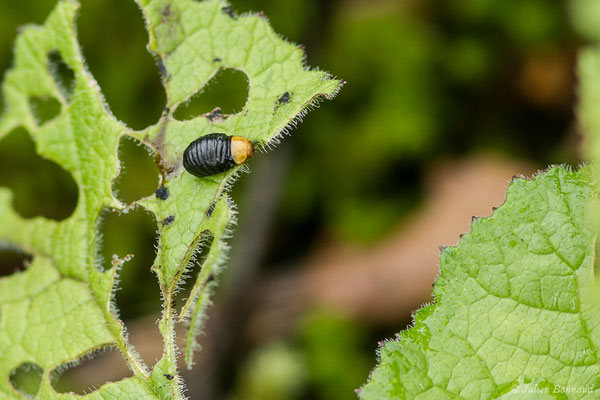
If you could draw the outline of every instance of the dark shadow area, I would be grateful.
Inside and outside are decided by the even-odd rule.
[[[9,380],[11,384],[15,389],[24,394],[27,398],[34,397],[37,393],[40,387],[43,370],[40,366],[32,363],[23,363],[11,372]]]
[[[240,112],[243,108],[247,101],[249,90],[248,77],[244,72],[234,69],[221,69],[203,88],[192,96],[189,101],[180,105],[175,111],[173,115],[178,120],[189,120],[211,111],[216,107],[220,107],[222,114],[232,114]]]
[[[56,98],[52,97],[31,97],[29,100],[31,110],[35,117],[38,125],[42,125],[56,117],[60,112],[61,108],[61,104]]]
[[[105,210],[100,217],[101,222],[99,228],[102,238],[101,255],[103,260],[103,266],[106,270],[111,267],[114,253],[120,258],[133,253],[133,258],[124,264],[119,274],[119,281],[115,297],[117,307],[120,311],[120,317],[125,320],[145,315],[158,313],[161,306],[160,292],[156,276],[150,271],[154,261],[157,243],[157,225],[150,213],[139,208],[124,214]]]
[[[63,220],[72,214],[77,204],[78,194],[78,187],[71,174],[54,162],[42,158],[36,153],[33,141],[26,131],[22,129],[17,129],[0,141],[0,186],[8,186],[12,191],[14,196],[13,205],[16,211],[25,218],[40,216],[57,220]]]
[[[158,185],[158,170],[154,162],[154,158],[150,154],[150,148],[139,141],[129,137],[125,137],[121,139],[119,146],[120,173],[113,183],[113,191],[118,199],[123,202],[128,204],[141,198],[152,194],[156,189]]]
[[[51,372],[52,382],[53,388],[59,393],[67,393],[71,392],[82,395],[87,394],[98,388],[106,383],[119,381],[132,375],[126,366],[126,363],[118,349],[114,348],[108,348],[88,355],[74,363],[61,366]],[[127,374],[123,374],[126,370]]]
[[[77,23],[79,40],[90,71],[99,84],[105,97],[114,115],[133,129],[142,129],[154,123],[159,119],[166,102],[166,97],[160,81],[160,75],[154,59],[147,51],[148,36],[140,9],[135,2],[116,0],[86,0],[81,6]]]
[[[75,72],[67,65],[59,51],[53,50],[48,53],[48,68],[56,83],[64,98],[69,103],[71,100],[75,85]]]
[[[10,275],[16,272],[24,271],[30,264],[33,258],[33,256],[14,246],[7,246],[0,244],[0,277]]]

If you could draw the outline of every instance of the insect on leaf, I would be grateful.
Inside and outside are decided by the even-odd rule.
[[[209,278],[217,272],[224,247],[223,238],[234,216],[231,202],[224,192],[240,168],[200,179],[185,172],[181,165],[181,156],[187,144],[198,137],[215,131],[246,137],[260,147],[272,143],[319,99],[333,97],[341,85],[326,73],[305,68],[300,48],[281,39],[269,26],[265,19],[257,15],[235,16],[226,3],[216,0],[139,0],[149,34],[149,50],[157,59],[167,96],[165,111],[157,123],[141,131],[133,131],[112,116],[97,84],[86,68],[76,38],[74,21],[79,4],[71,0],[61,0],[42,26],[26,26],[16,40],[13,68],[6,74],[2,88],[6,106],[0,120],[0,139],[19,126],[25,128],[33,139],[39,155],[57,163],[72,175],[78,186],[78,203],[73,214],[60,222],[43,218],[24,219],[13,210],[11,192],[0,188],[0,241],[20,248],[34,256],[31,264],[25,271],[0,279],[0,398],[22,398],[9,379],[11,373],[25,363],[34,364],[43,372],[36,398],[59,398],[50,382],[51,372],[100,348],[113,345],[119,348],[133,373],[133,377],[105,385],[82,398],[155,399],[182,398],[181,382],[177,374],[174,324],[187,319],[191,324],[186,342],[185,359],[190,365],[195,333],[208,300]],[[160,226],[158,252],[152,269],[157,275],[164,302],[159,328],[164,340],[163,357],[150,369],[130,345],[112,300],[118,271],[128,258],[116,259],[111,269],[103,270],[97,261],[99,238],[97,228],[100,215],[105,208],[123,210],[139,206],[151,212],[158,221],[171,221]],[[119,202],[112,191],[112,184],[119,171],[117,149],[120,139],[127,136],[137,138],[153,149],[162,176],[156,194],[129,205]],[[172,117],[174,110],[202,88],[222,68],[236,68],[248,75],[250,95],[241,112],[233,115],[205,115],[186,121],[177,121]],[[207,259],[189,301],[178,315],[172,304],[173,295],[184,271],[206,235],[214,237]],[[37,120],[30,106],[30,98],[54,98],[59,104],[57,114],[44,121]],[[73,81],[67,88],[50,67],[57,59],[65,65]],[[289,101],[284,104],[277,100],[287,92]],[[61,400],[82,397],[62,393]]]

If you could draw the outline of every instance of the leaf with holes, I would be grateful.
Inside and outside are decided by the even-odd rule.
[[[401,333],[396,340],[385,343],[379,350],[380,363],[360,392],[360,399],[454,399],[525,398],[524,392],[540,394],[540,398],[597,399],[600,395],[600,301],[594,270],[596,231],[588,216],[590,203],[596,190],[588,167],[573,173],[557,166],[531,180],[515,179],[510,185],[505,203],[489,217],[475,220],[470,233],[462,237],[457,247],[447,248],[441,254],[441,272],[434,289],[436,303],[417,311],[413,327]]]
[[[21,398],[22,394],[11,383],[11,374],[26,367],[43,371],[36,398],[59,398],[49,381],[53,371],[102,347],[117,346],[133,372],[133,377],[103,386],[84,398],[182,398],[182,383],[177,374],[174,325],[182,321],[189,321],[185,357],[189,366],[197,330],[210,293],[211,279],[218,271],[224,246],[223,240],[235,214],[225,192],[240,168],[199,180],[184,171],[181,164],[182,153],[189,142],[212,131],[245,136],[260,147],[273,143],[319,99],[333,97],[342,84],[325,73],[304,68],[302,50],[280,38],[260,15],[236,16],[226,3],[216,0],[138,0],[149,30],[149,50],[156,56],[167,95],[166,109],[158,122],[142,131],[133,131],[112,116],[95,81],[86,68],[76,39],[74,19],[79,4],[70,0],[60,1],[43,26],[27,26],[21,31],[16,41],[14,66],[6,75],[2,87],[7,106],[0,120],[0,139],[19,126],[25,128],[34,140],[38,154],[57,163],[72,175],[78,186],[78,203],[72,215],[60,222],[40,217],[24,219],[13,210],[11,192],[0,189],[0,241],[30,253],[34,257],[26,271],[0,279],[0,398]],[[159,328],[164,340],[163,358],[150,370],[129,343],[112,301],[118,269],[130,258],[114,259],[112,268],[103,271],[98,262],[98,219],[103,209],[127,210],[139,206],[153,213],[160,226],[158,252],[152,269],[157,275],[164,302]],[[129,205],[119,202],[112,191],[112,182],[119,173],[118,144],[122,137],[136,138],[152,148],[162,178],[156,194]],[[173,112],[201,89],[222,68],[237,69],[248,75],[250,94],[241,112],[230,116],[214,112],[184,122],[172,118]],[[178,315],[171,300],[183,274],[203,239],[213,237],[208,255],[188,301]],[[31,104],[49,104],[50,113],[38,114]],[[60,399],[80,398],[74,395],[61,394]]]

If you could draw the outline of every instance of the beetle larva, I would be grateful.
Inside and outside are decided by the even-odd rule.
[[[237,165],[243,164],[246,160],[252,157],[254,153],[254,148],[253,143],[241,136],[229,136],[223,133],[212,133],[194,140],[185,150],[183,154],[183,166],[189,173],[198,177],[204,177],[220,173],[228,170]]]

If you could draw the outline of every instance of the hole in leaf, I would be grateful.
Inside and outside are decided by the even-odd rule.
[[[78,34],[89,69],[97,80],[112,111],[116,117],[134,129],[142,129],[154,123],[159,119],[166,102],[166,95],[160,79],[160,73],[155,61],[146,48],[148,36],[140,9],[135,2],[118,0],[86,0],[82,6],[77,20]]]
[[[61,104],[56,98],[52,97],[31,97],[29,100],[31,110],[35,117],[39,125],[41,125],[56,117],[60,112],[61,108]]]
[[[109,382],[119,381],[132,375],[120,351],[114,348],[108,348],[87,355],[81,359],[69,364],[63,365],[59,367],[51,372],[52,381],[51,383],[54,389],[59,393],[65,393],[72,392],[78,394],[85,394],[90,392]]]
[[[20,215],[26,218],[41,216],[57,220],[63,220],[72,214],[77,204],[78,194],[78,187],[71,174],[55,163],[41,157],[36,153],[34,144],[27,132],[18,128],[0,141],[0,186],[8,186],[14,194],[13,206]]]
[[[151,270],[155,257],[157,242],[157,224],[151,214],[141,208],[137,208],[124,214],[113,211],[106,211],[102,213],[100,230],[103,240],[101,248],[101,254],[103,261],[103,267],[107,269],[112,267],[113,255],[116,254],[118,258],[122,258],[129,254],[135,255],[131,260],[124,263],[119,274],[119,282],[115,296],[116,303],[120,312],[121,318],[126,320],[145,315],[158,313],[161,307],[160,292],[156,276]]]
[[[53,50],[48,53],[48,68],[65,100],[70,103],[75,85],[75,73],[66,63],[58,50]]]
[[[241,111],[246,103],[248,98],[249,88],[248,77],[244,72],[234,69],[221,69],[203,88],[192,96],[189,101],[178,106],[174,113],[174,117],[179,120],[188,120],[209,112],[217,107],[221,108],[222,114],[233,114]]]
[[[180,311],[182,306],[184,305],[187,300],[200,272],[202,266],[206,260],[209,251],[214,239],[213,235],[209,232],[206,232],[197,246],[197,250],[194,256],[194,261],[190,267],[186,271],[183,276],[184,280],[180,285],[175,298],[176,300],[175,308]]]
[[[9,380],[12,386],[17,390],[23,393],[27,398],[31,398],[35,396],[39,390],[42,378],[43,369],[40,366],[33,363],[23,363],[11,372]]]
[[[33,256],[25,252],[17,246],[8,246],[0,244],[0,276],[10,275],[16,272],[23,271],[30,265],[33,258]]]
[[[154,162],[154,158],[150,154],[150,148],[137,140],[129,137],[125,137],[121,139],[119,146],[119,156],[121,169],[119,175],[113,184],[113,191],[119,199],[127,204],[154,193],[158,185],[158,170]]]

